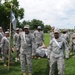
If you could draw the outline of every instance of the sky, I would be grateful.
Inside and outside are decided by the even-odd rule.
[[[60,29],[64,28],[73,29],[75,25],[75,0],[18,0],[20,5],[20,7],[24,8],[25,12],[24,13],[24,19],[22,20],[27,20],[28,21],[29,20],[30,21],[34,19],[42,20],[45,25],[47,24],[48,25],[55,26],[57,28],[62,28]]]

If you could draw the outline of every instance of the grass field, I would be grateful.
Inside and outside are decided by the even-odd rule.
[[[33,75],[49,75],[48,72],[49,74],[49,69],[48,60],[46,58],[42,58],[40,59],[33,59]],[[22,75],[20,64],[20,62],[14,63],[14,64],[10,66],[10,68],[9,72],[7,66],[6,69],[3,65],[2,61],[0,61],[0,75]],[[69,60],[65,60],[65,75],[75,75],[75,58],[70,58]],[[49,34],[45,34],[45,39],[44,37],[46,46],[50,45],[49,44],[49,40],[50,42],[49,38]],[[15,58],[15,54],[14,52],[14,56]],[[14,61],[14,60],[13,59],[13,61]]]

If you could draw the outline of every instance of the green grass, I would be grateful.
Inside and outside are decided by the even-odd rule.
[[[47,58],[43,58],[39,59],[33,59],[33,75],[50,75],[48,74],[49,72],[49,67]],[[2,61],[0,61],[0,75],[22,75],[20,64],[20,62],[15,63],[12,65],[10,65],[10,69],[9,72],[7,66],[6,69],[3,65]],[[65,75],[75,75],[75,58],[70,58],[69,60],[65,60]],[[44,41],[47,47],[48,45],[49,47],[49,42],[50,42],[49,38],[49,34],[45,34],[45,38],[43,39],[46,41]],[[15,58],[15,53],[13,55]],[[13,60],[14,62],[14,59]]]
[[[44,42],[46,46],[49,46],[50,40],[50,35],[45,33],[44,38]]]

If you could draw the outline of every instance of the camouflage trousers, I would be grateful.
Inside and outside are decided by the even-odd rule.
[[[31,73],[32,73],[32,57],[31,53],[26,53],[28,54],[22,53],[20,55],[20,59],[22,72],[26,72],[26,64],[28,67],[28,72]]]
[[[5,50],[2,54],[2,59],[4,64],[6,64],[6,60],[8,59],[8,54],[9,56],[8,51],[9,50]],[[10,51],[10,62],[12,60],[12,56]]]
[[[16,57],[19,58],[20,50],[21,49],[17,46],[15,46],[16,53]]]
[[[49,75],[56,75],[55,72],[56,67],[58,71],[58,75],[64,75],[64,66],[65,68],[64,62],[64,58],[62,57],[57,58],[51,57],[50,56],[50,61],[49,62],[50,66],[50,70]],[[56,66],[57,64],[57,68]]]

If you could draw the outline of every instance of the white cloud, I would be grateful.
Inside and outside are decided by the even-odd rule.
[[[61,28],[66,28],[64,27],[69,28],[73,28],[75,23],[74,21],[75,19],[75,8],[74,10],[75,6],[75,0],[18,0],[20,3],[20,7],[23,7],[25,10],[25,15],[24,19],[27,20],[38,19],[42,20],[45,24],[49,24],[56,27]]]

